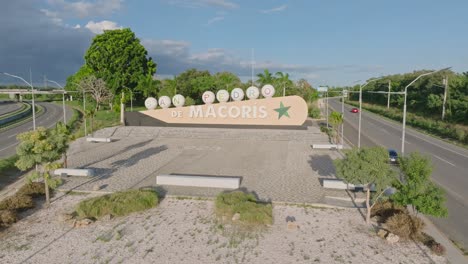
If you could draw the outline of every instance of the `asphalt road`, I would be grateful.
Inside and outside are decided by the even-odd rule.
[[[432,177],[433,181],[440,186],[446,191],[447,203],[449,214],[448,218],[430,218],[437,227],[451,239],[463,244],[464,248],[468,248],[468,150],[445,142],[441,140],[423,134],[412,129],[407,126],[406,131],[405,155],[417,151],[430,157],[434,166]],[[363,110],[361,124],[361,146],[371,146],[380,145],[385,147],[395,149],[399,154],[401,150],[401,142],[402,124],[384,118],[369,112]],[[358,130],[358,120],[359,114],[349,112],[353,107],[345,105],[345,120],[344,133],[347,143],[357,146]],[[337,100],[329,100],[330,106],[341,113],[341,103]]]
[[[0,158],[8,157],[16,153],[16,147],[18,143],[16,138],[17,134],[33,129],[33,123],[31,118],[31,120],[23,124],[4,131],[0,133]],[[62,106],[54,103],[42,102],[36,102],[36,104],[41,105],[44,109],[44,113],[40,116],[36,118],[36,127],[42,126],[48,128],[52,127],[59,121],[63,121],[63,113]],[[69,121],[72,116],[73,111],[70,107],[66,106],[66,113],[67,121]]]
[[[22,105],[23,104],[12,101],[8,101],[0,100],[0,115],[3,115],[21,109]]]

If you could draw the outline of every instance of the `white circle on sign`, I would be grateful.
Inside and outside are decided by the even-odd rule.
[[[202,96],[202,99],[205,104],[212,104],[215,100],[215,94],[211,91],[205,91]]]
[[[220,90],[216,93],[216,97],[217,101],[222,103],[223,102],[227,102],[229,99],[229,92],[226,90]]]
[[[234,88],[231,92],[231,98],[235,101],[239,101],[243,100],[244,96],[244,91],[240,88]]]
[[[262,96],[266,98],[272,98],[275,93],[275,89],[272,85],[268,84],[267,84],[263,86],[261,90]]]
[[[185,104],[185,100],[184,96],[183,96],[179,94],[175,94],[177,95],[173,96],[172,100],[172,104],[177,107],[181,107]]]
[[[158,103],[158,102],[154,97],[150,97],[145,100],[145,107],[149,110],[153,110],[157,107]]]
[[[246,93],[247,97],[252,100],[253,99],[257,99],[259,97],[260,93],[259,89],[258,88],[254,86],[249,86],[251,87],[247,88]]]
[[[169,108],[171,105],[171,101],[170,97],[166,96],[162,96],[159,98],[159,102],[158,102],[161,108]]]

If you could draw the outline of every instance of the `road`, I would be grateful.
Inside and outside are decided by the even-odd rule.
[[[468,248],[468,150],[445,142],[441,140],[428,136],[407,127],[406,132],[406,136],[405,153],[408,154],[416,151],[429,156],[432,160],[434,167],[432,178],[434,182],[440,186],[446,191],[447,203],[449,214],[448,218],[430,218],[436,226],[450,238],[462,244],[464,248]],[[378,145],[397,150],[397,152],[401,152],[401,142],[402,124],[384,118],[369,112],[363,110],[361,124],[361,146],[373,146]],[[345,105],[345,123],[344,130],[345,140],[353,145],[357,146],[358,130],[358,113],[350,113],[352,107]],[[341,103],[337,100],[330,100],[330,106],[337,111],[341,112]]]
[[[32,120],[20,125],[12,128],[2,132],[0,132],[0,158],[8,157],[16,153],[16,147],[18,143],[16,136],[18,134],[33,129],[33,125]],[[42,102],[36,102],[36,104],[41,105],[44,109],[45,112],[40,116],[36,118],[36,128],[41,126],[49,128],[55,125],[59,121],[63,121],[63,113],[62,106],[54,103]],[[66,113],[67,121],[69,121],[72,116],[73,112],[71,108],[67,106],[66,109]]]
[[[21,103],[13,102],[15,101],[10,101],[0,100],[0,116],[5,114],[13,112],[17,110],[21,109],[22,105]]]

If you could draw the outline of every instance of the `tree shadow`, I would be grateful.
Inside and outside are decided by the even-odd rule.
[[[163,146],[153,147],[137,153],[128,158],[123,159],[116,161],[110,164],[114,167],[112,168],[130,167],[134,165],[139,161],[146,158],[150,157],[168,149],[169,148],[165,145],[161,145]]]
[[[319,176],[326,177],[335,177],[335,167],[332,160],[329,155],[321,155],[317,156],[311,155],[310,154],[308,162],[311,168],[318,173]]]

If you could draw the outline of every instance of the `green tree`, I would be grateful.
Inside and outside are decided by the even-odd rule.
[[[146,50],[140,41],[130,29],[126,28],[127,29],[107,30],[102,34],[95,36],[91,45],[85,55],[85,62],[87,67],[91,69],[94,75],[98,78],[102,78],[107,84],[113,95],[118,95],[125,86],[133,90],[138,84],[143,76],[152,76],[156,71],[156,65],[148,55]]]
[[[338,137],[339,132],[338,130],[340,125],[343,123],[343,117],[341,113],[340,112],[332,111],[329,116],[329,122],[332,126],[336,133],[334,133],[335,137],[335,142],[337,142],[337,135]]]
[[[146,76],[141,76],[137,86],[136,86],[135,90],[141,93],[144,98],[146,98],[152,96],[156,96],[161,88],[161,82],[162,81],[153,79],[153,77],[148,75],[144,75]]]
[[[443,190],[435,185],[431,180],[432,166],[430,160],[427,156],[423,156],[417,152],[413,152],[407,157],[400,158],[400,166],[404,176],[403,182],[395,181],[393,185],[398,191],[390,198],[396,203],[405,206],[410,205],[419,212],[428,215],[439,217],[445,217],[449,214],[444,204],[445,202],[445,195]]]
[[[62,166],[54,161],[60,159],[64,147],[61,145],[60,140],[55,140],[52,132],[43,127],[40,127],[35,130],[19,134],[17,137],[20,142],[17,148],[18,159],[15,164],[17,168],[23,171],[30,169],[38,165],[38,170],[34,171],[28,180],[32,180],[42,178],[44,182],[47,204],[50,204],[49,192],[49,188],[55,189],[61,182],[59,178],[52,178],[50,172],[50,171]]]
[[[63,167],[67,169],[67,151],[69,147],[70,133],[68,126],[61,122],[58,122],[55,127],[55,128],[51,130],[51,136],[50,140],[52,140],[56,148],[56,151],[62,154],[63,162]]]
[[[268,69],[265,69],[263,73],[261,73],[257,74],[258,79],[257,82],[259,83],[260,87],[260,88],[264,85],[268,84],[272,84],[273,83],[275,79],[273,75],[270,73]]]
[[[217,90],[225,89],[231,92],[231,90],[237,87],[241,87],[242,83],[238,76],[232,73],[228,72],[217,72],[213,77],[214,81],[214,85]]]
[[[80,84],[82,80],[89,76],[93,75],[93,70],[86,65],[83,65],[75,74],[71,75],[67,78],[67,81],[65,86],[65,90],[70,91],[81,91],[81,89],[78,85]],[[73,96],[78,98],[82,98],[83,93],[78,93],[80,94],[74,94]]]
[[[190,69],[178,75],[175,79],[175,85],[177,89],[177,93],[181,94],[184,96],[188,96],[195,99],[198,103],[202,103],[201,96],[201,91],[208,89],[214,90],[214,82],[211,75],[208,71],[200,71],[196,69]]]
[[[370,223],[370,216],[372,208],[391,183],[395,178],[395,172],[390,167],[388,160],[388,154],[387,150],[381,147],[375,147],[371,148],[362,148],[360,149],[354,148],[346,152],[344,159],[333,160],[336,168],[336,175],[341,178],[346,182],[356,185],[362,185],[366,187],[366,204],[367,210],[366,219],[366,223]],[[372,186],[376,189],[377,195],[371,205],[370,190]]]

